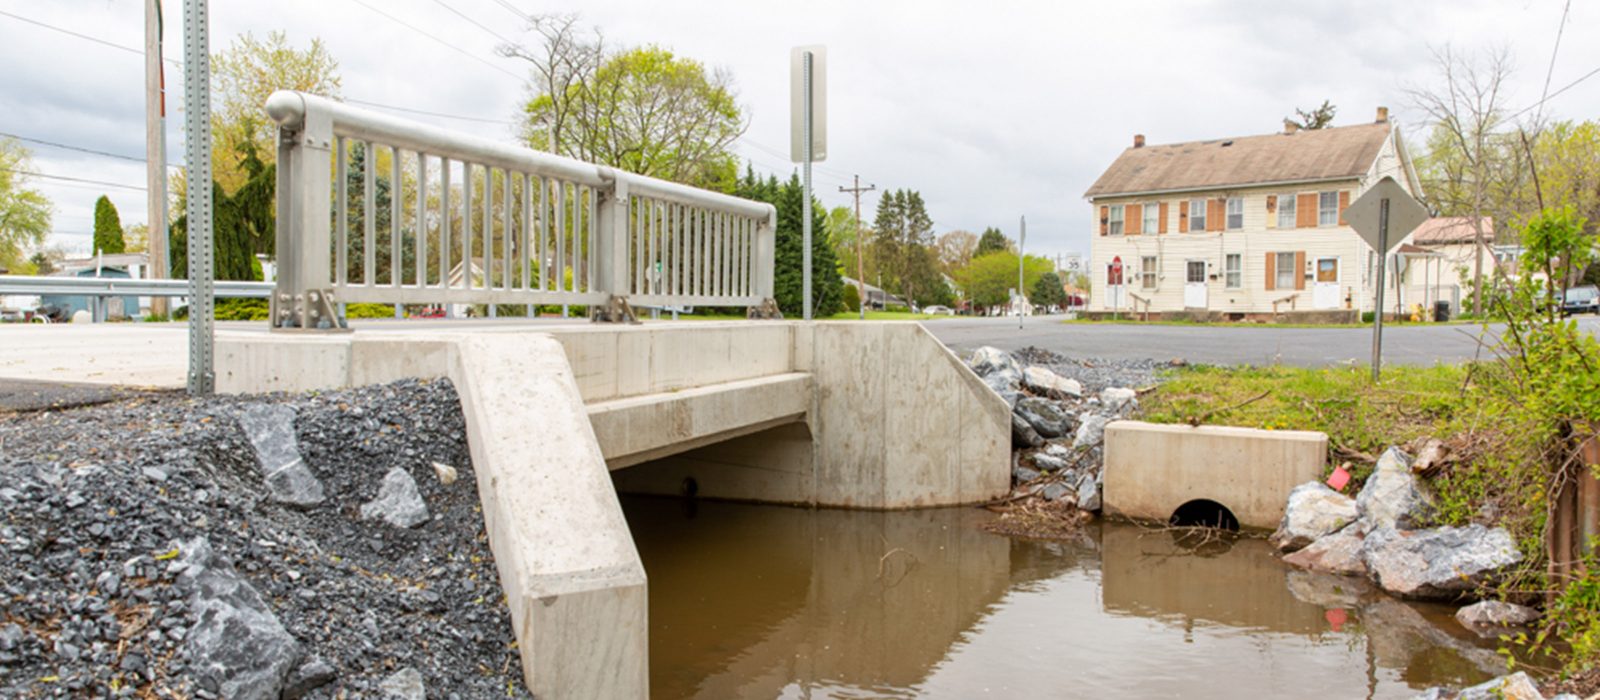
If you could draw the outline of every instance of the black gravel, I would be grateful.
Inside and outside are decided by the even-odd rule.
[[[334,669],[334,679],[305,697],[373,697],[381,680],[408,666],[420,672],[429,698],[526,697],[510,621],[488,547],[456,395],[448,381],[407,381],[381,386],[318,394],[193,399],[175,394],[151,395],[73,410],[50,410],[0,418],[0,645],[0,697],[203,697],[207,695],[187,670],[183,641],[194,621],[177,580],[177,543],[201,536],[256,589],[304,650],[306,663],[320,660]],[[268,500],[251,448],[235,418],[240,409],[258,402],[286,403],[297,409],[296,432],[305,461],[322,482],[327,500],[304,512]],[[358,517],[359,506],[374,497],[385,473],[397,465],[412,474],[432,517],[409,530]],[[457,468],[460,480],[446,487],[430,465],[435,461]]]

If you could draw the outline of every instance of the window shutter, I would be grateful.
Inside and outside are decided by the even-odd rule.
[[[1267,214],[1265,222],[1265,227],[1269,229],[1276,227],[1276,219],[1277,195],[1268,195],[1266,198],[1266,210]]]
[[[1099,223],[1099,234],[1102,236],[1106,236],[1108,232],[1109,207],[1102,205],[1099,210],[1100,214]]]
[[[1318,218],[1318,196],[1315,192],[1297,195],[1296,220],[1296,228],[1316,227]]]
[[[1188,230],[1188,213],[1189,203],[1187,200],[1179,201],[1179,210],[1178,233],[1186,233]]]
[[[1124,230],[1127,235],[1137,235],[1141,233],[1142,221],[1142,205],[1136,204],[1131,204],[1126,206],[1125,211],[1125,226]]]
[[[1223,231],[1225,222],[1225,200],[1220,198],[1215,198],[1207,201],[1207,231]]]
[[[1347,189],[1339,192],[1338,201],[1338,224],[1342,226],[1347,225],[1344,214],[1345,210],[1349,204],[1350,198],[1350,193]]]
[[[1268,291],[1275,291],[1276,270],[1275,268],[1276,262],[1276,254],[1272,252],[1267,252],[1265,266],[1266,275],[1265,280],[1265,289]]]
[[[1168,232],[1168,218],[1169,206],[1167,202],[1161,202],[1158,208],[1159,214],[1158,233],[1164,234]]]
[[[1305,277],[1304,273],[1305,267],[1306,255],[1304,251],[1297,251],[1295,254],[1295,263],[1296,267],[1295,274],[1295,290],[1305,290]]]

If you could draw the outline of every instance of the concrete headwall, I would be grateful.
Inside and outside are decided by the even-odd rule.
[[[1315,431],[1273,431],[1233,427],[1154,424],[1134,421],[1118,421],[1107,425],[1104,441],[1104,508],[1109,515],[1166,522],[1178,507],[1192,500],[1211,500],[1229,509],[1243,528],[1273,529],[1280,523],[1288,493],[1297,485],[1320,477],[1326,461],[1327,435]]]

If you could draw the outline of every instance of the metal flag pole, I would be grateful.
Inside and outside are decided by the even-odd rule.
[[[1390,199],[1386,197],[1379,201],[1378,232],[1380,256],[1377,277],[1377,290],[1375,296],[1374,326],[1372,366],[1372,377],[1374,384],[1379,381],[1381,369],[1381,342],[1383,325],[1385,278],[1387,263],[1388,237],[1388,227]]]
[[[813,54],[807,50],[803,56],[803,161],[802,241],[803,289],[803,320],[813,320],[812,275],[812,216],[811,211],[813,146],[812,142],[813,114],[812,74]]]
[[[211,150],[207,0],[184,0],[185,20],[185,156],[189,188],[186,207],[187,223],[187,260],[189,311],[189,368],[187,386],[190,395],[210,394],[214,389],[213,345],[214,285]]]

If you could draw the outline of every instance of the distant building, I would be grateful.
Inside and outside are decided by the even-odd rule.
[[[59,270],[48,276],[96,278],[144,279],[148,277],[150,267],[148,254],[143,253],[120,253],[62,260],[57,266]],[[109,318],[143,316],[149,309],[149,298],[124,295],[108,299],[108,308],[101,314]],[[40,298],[40,306],[51,305],[67,309],[67,315],[80,310],[94,311],[92,300],[86,296],[64,295],[45,295]]]
[[[1137,310],[1241,319],[1295,311],[1371,311],[1376,305],[1376,254],[1345,221],[1345,208],[1386,175],[1417,197],[1422,192],[1399,129],[1388,118],[1386,109],[1380,107],[1374,123],[1301,131],[1290,125],[1274,134],[1148,146],[1140,134],[1085,193],[1094,213],[1089,273],[1093,289],[1090,312]]]
[[[909,307],[906,300],[868,283],[865,287],[865,298],[868,309],[884,310],[887,305],[896,305]],[[843,284],[853,289],[859,289],[861,282],[849,277],[842,277]],[[859,291],[855,293],[860,295]]]

